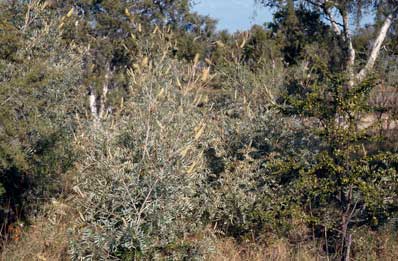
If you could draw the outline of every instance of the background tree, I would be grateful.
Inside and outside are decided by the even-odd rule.
[[[287,65],[296,65],[305,59],[306,53],[309,47],[316,45],[318,45],[317,48],[326,48],[331,49],[332,55],[322,58],[330,59],[337,54],[333,52],[333,45],[338,44],[333,37],[329,28],[322,20],[319,12],[315,10],[309,10],[302,4],[295,6],[292,0],[277,10],[274,15],[274,21],[268,24],[273,37],[278,43],[284,55],[284,59]]]
[[[396,0],[380,1],[354,1],[338,0],[334,1],[330,0],[316,1],[304,0],[302,1],[296,1],[303,4],[303,6],[309,10],[317,11],[321,13],[323,18],[327,20],[335,34],[339,36],[343,43],[343,50],[346,57],[344,69],[348,72],[349,76],[348,86],[352,86],[363,81],[373,69],[389,31],[392,25],[396,22],[398,11],[398,4]],[[368,10],[377,14],[378,19],[377,32],[375,36],[373,44],[371,46],[365,65],[357,70],[358,63],[356,57],[356,51],[353,44],[352,19],[353,16],[358,21]],[[260,0],[259,2],[272,7],[280,8],[286,5],[286,1],[272,1]],[[292,1],[289,1],[290,5]]]

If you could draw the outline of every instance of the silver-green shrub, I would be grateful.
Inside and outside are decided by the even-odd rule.
[[[77,179],[75,190],[80,191],[79,208],[81,210],[82,226],[78,231],[79,239],[71,244],[71,253],[74,259],[93,260],[125,259],[129,260],[141,258],[149,259],[195,257],[203,250],[198,243],[189,238],[195,235],[204,225],[201,218],[208,202],[205,191],[206,172],[202,152],[207,140],[204,134],[209,132],[205,114],[194,103],[195,91],[185,92],[174,87],[176,64],[161,64],[155,69],[156,73],[140,76],[146,78],[135,96],[125,103],[124,115],[112,124],[111,120],[103,122],[101,126],[93,126],[84,144],[86,155],[82,161],[81,172]]]
[[[234,235],[234,230],[243,235],[259,224],[254,211],[264,211],[267,200],[272,199],[275,189],[270,187],[270,181],[264,182],[262,167],[266,155],[291,150],[296,139],[289,128],[285,129],[287,122],[271,109],[267,101],[271,99],[272,80],[263,79],[265,84],[253,85],[254,73],[247,71],[233,79],[230,86],[220,90],[209,90],[202,63],[190,65],[161,55],[152,54],[147,66],[139,65],[129,72],[130,82],[127,98],[120,101],[113,99],[114,113],[100,123],[86,122],[82,127],[83,137],[79,140],[84,156],[79,162],[79,173],[76,178],[77,208],[80,212],[81,225],[75,229],[78,238],[72,238],[70,251],[74,260],[167,259],[173,260],[190,259],[202,259],[207,252],[212,251],[211,234],[218,233]],[[264,93],[261,98],[252,93]],[[206,234],[210,225],[213,231]],[[271,217],[260,222],[269,222]],[[276,202],[269,200],[270,206]],[[214,77],[212,70],[209,77]]]

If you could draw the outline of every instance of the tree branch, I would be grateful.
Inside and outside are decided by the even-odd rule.
[[[398,12],[398,8],[396,8],[391,14],[387,16],[373,45],[370,56],[369,57],[367,63],[364,67],[359,73],[356,78],[357,82],[361,82],[366,78],[368,74],[373,68],[378,57],[379,56],[382,45],[384,42],[388,32],[392,24],[394,17]]]
[[[322,10],[324,13],[326,17],[326,18],[331,24],[333,30],[337,35],[341,35],[341,31],[340,27],[343,27],[343,25],[337,22],[334,16],[329,7],[329,4],[335,5],[335,3],[328,0],[319,1],[307,0],[308,3]]]
[[[332,26],[333,30],[337,35],[341,35],[341,30],[339,26],[344,26],[338,23],[337,22],[333,14],[330,10],[326,5],[328,2],[329,1],[325,1],[322,5],[322,7],[321,7],[325,14],[327,18],[330,22]]]

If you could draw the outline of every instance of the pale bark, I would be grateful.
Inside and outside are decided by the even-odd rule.
[[[333,14],[329,6],[329,4],[336,4],[332,1],[328,0],[321,0],[317,1],[313,0],[307,0],[307,2],[313,5],[323,11],[325,15],[327,20],[330,21],[333,30],[337,35],[341,35],[341,31],[340,27],[342,25],[338,23]]]
[[[381,48],[383,43],[392,24],[394,18],[394,14],[390,14],[386,19],[375,41],[366,65],[362,69],[357,76],[357,82],[361,82],[366,78],[368,74],[374,67],[376,61],[380,53]]]
[[[320,9],[325,14],[326,18],[330,22],[332,30],[338,35],[342,35],[344,42],[345,40],[347,51],[346,69],[349,76],[348,86],[352,87],[356,84],[360,83],[365,80],[368,75],[373,69],[376,62],[380,54],[380,51],[389,31],[398,12],[398,7],[394,8],[386,18],[373,45],[370,55],[365,66],[358,72],[355,71],[356,53],[352,40],[352,34],[350,28],[349,14],[346,8],[342,5],[330,0],[321,0],[317,1],[313,0],[307,0],[307,2]],[[333,15],[332,6],[338,9],[342,18],[343,24],[338,23],[336,19]]]
[[[329,2],[330,1],[325,0],[322,5],[321,8],[324,12],[330,22],[332,26],[333,31],[338,35],[341,35],[341,30],[337,21],[334,16],[331,10],[326,6]]]
[[[350,29],[350,25],[349,14],[346,10],[339,9],[340,12],[343,20],[343,24],[344,38],[346,43],[347,53],[347,61],[346,68],[349,75],[349,79],[348,86],[352,88],[355,82],[355,75],[354,68],[356,57],[356,52],[353,46],[352,38],[352,34]]]
[[[106,105],[107,101],[107,95],[109,91],[109,84],[112,73],[108,64],[106,68],[103,85],[102,86],[102,91],[101,95],[98,95],[92,86],[89,86],[89,105],[92,118],[96,121],[98,121],[105,118],[107,113],[107,109]]]
[[[99,117],[98,116],[97,99],[97,97],[93,88],[90,85],[89,90],[89,104],[91,115],[92,116],[94,120],[98,120]]]

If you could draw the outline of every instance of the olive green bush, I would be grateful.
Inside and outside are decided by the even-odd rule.
[[[345,75],[330,74],[320,65],[317,76],[307,80],[306,84],[299,84],[295,81],[296,93],[291,93],[287,98],[283,110],[286,114],[299,116],[306,120],[311,131],[319,141],[315,148],[306,161],[297,161],[313,146],[309,145],[301,149],[297,147],[294,155],[274,161],[268,170],[270,174],[274,173],[286,178],[280,180],[279,184],[289,187],[291,191],[285,195],[286,202],[293,207],[299,206],[308,223],[313,225],[314,231],[325,238],[328,252],[340,258],[350,258],[351,248],[355,243],[353,231],[364,226],[375,228],[379,227],[389,222],[396,216],[397,202],[394,196],[397,190],[397,158],[395,152],[383,150],[379,145],[386,138],[378,134],[375,128],[380,122],[374,122],[372,126],[365,128],[361,126],[361,117],[372,111],[369,101],[370,93],[376,82],[371,79],[351,88],[347,88]]]
[[[0,219],[4,227],[18,219],[25,219],[28,214],[36,213],[38,205],[61,192],[61,176],[72,168],[74,159],[76,155],[72,145],[71,138],[75,128],[74,123],[74,117],[82,103],[81,96],[82,91],[80,87],[81,75],[81,60],[80,53],[73,50],[65,51],[63,44],[59,39],[57,21],[47,21],[48,17],[44,15],[33,20],[29,27],[23,32],[19,27],[23,18],[17,14],[25,6],[16,4],[8,6],[3,2],[1,6],[0,19],[2,28],[0,39],[7,42],[2,48],[0,60],[0,98],[2,108],[0,114],[0,183],[2,187]]]

